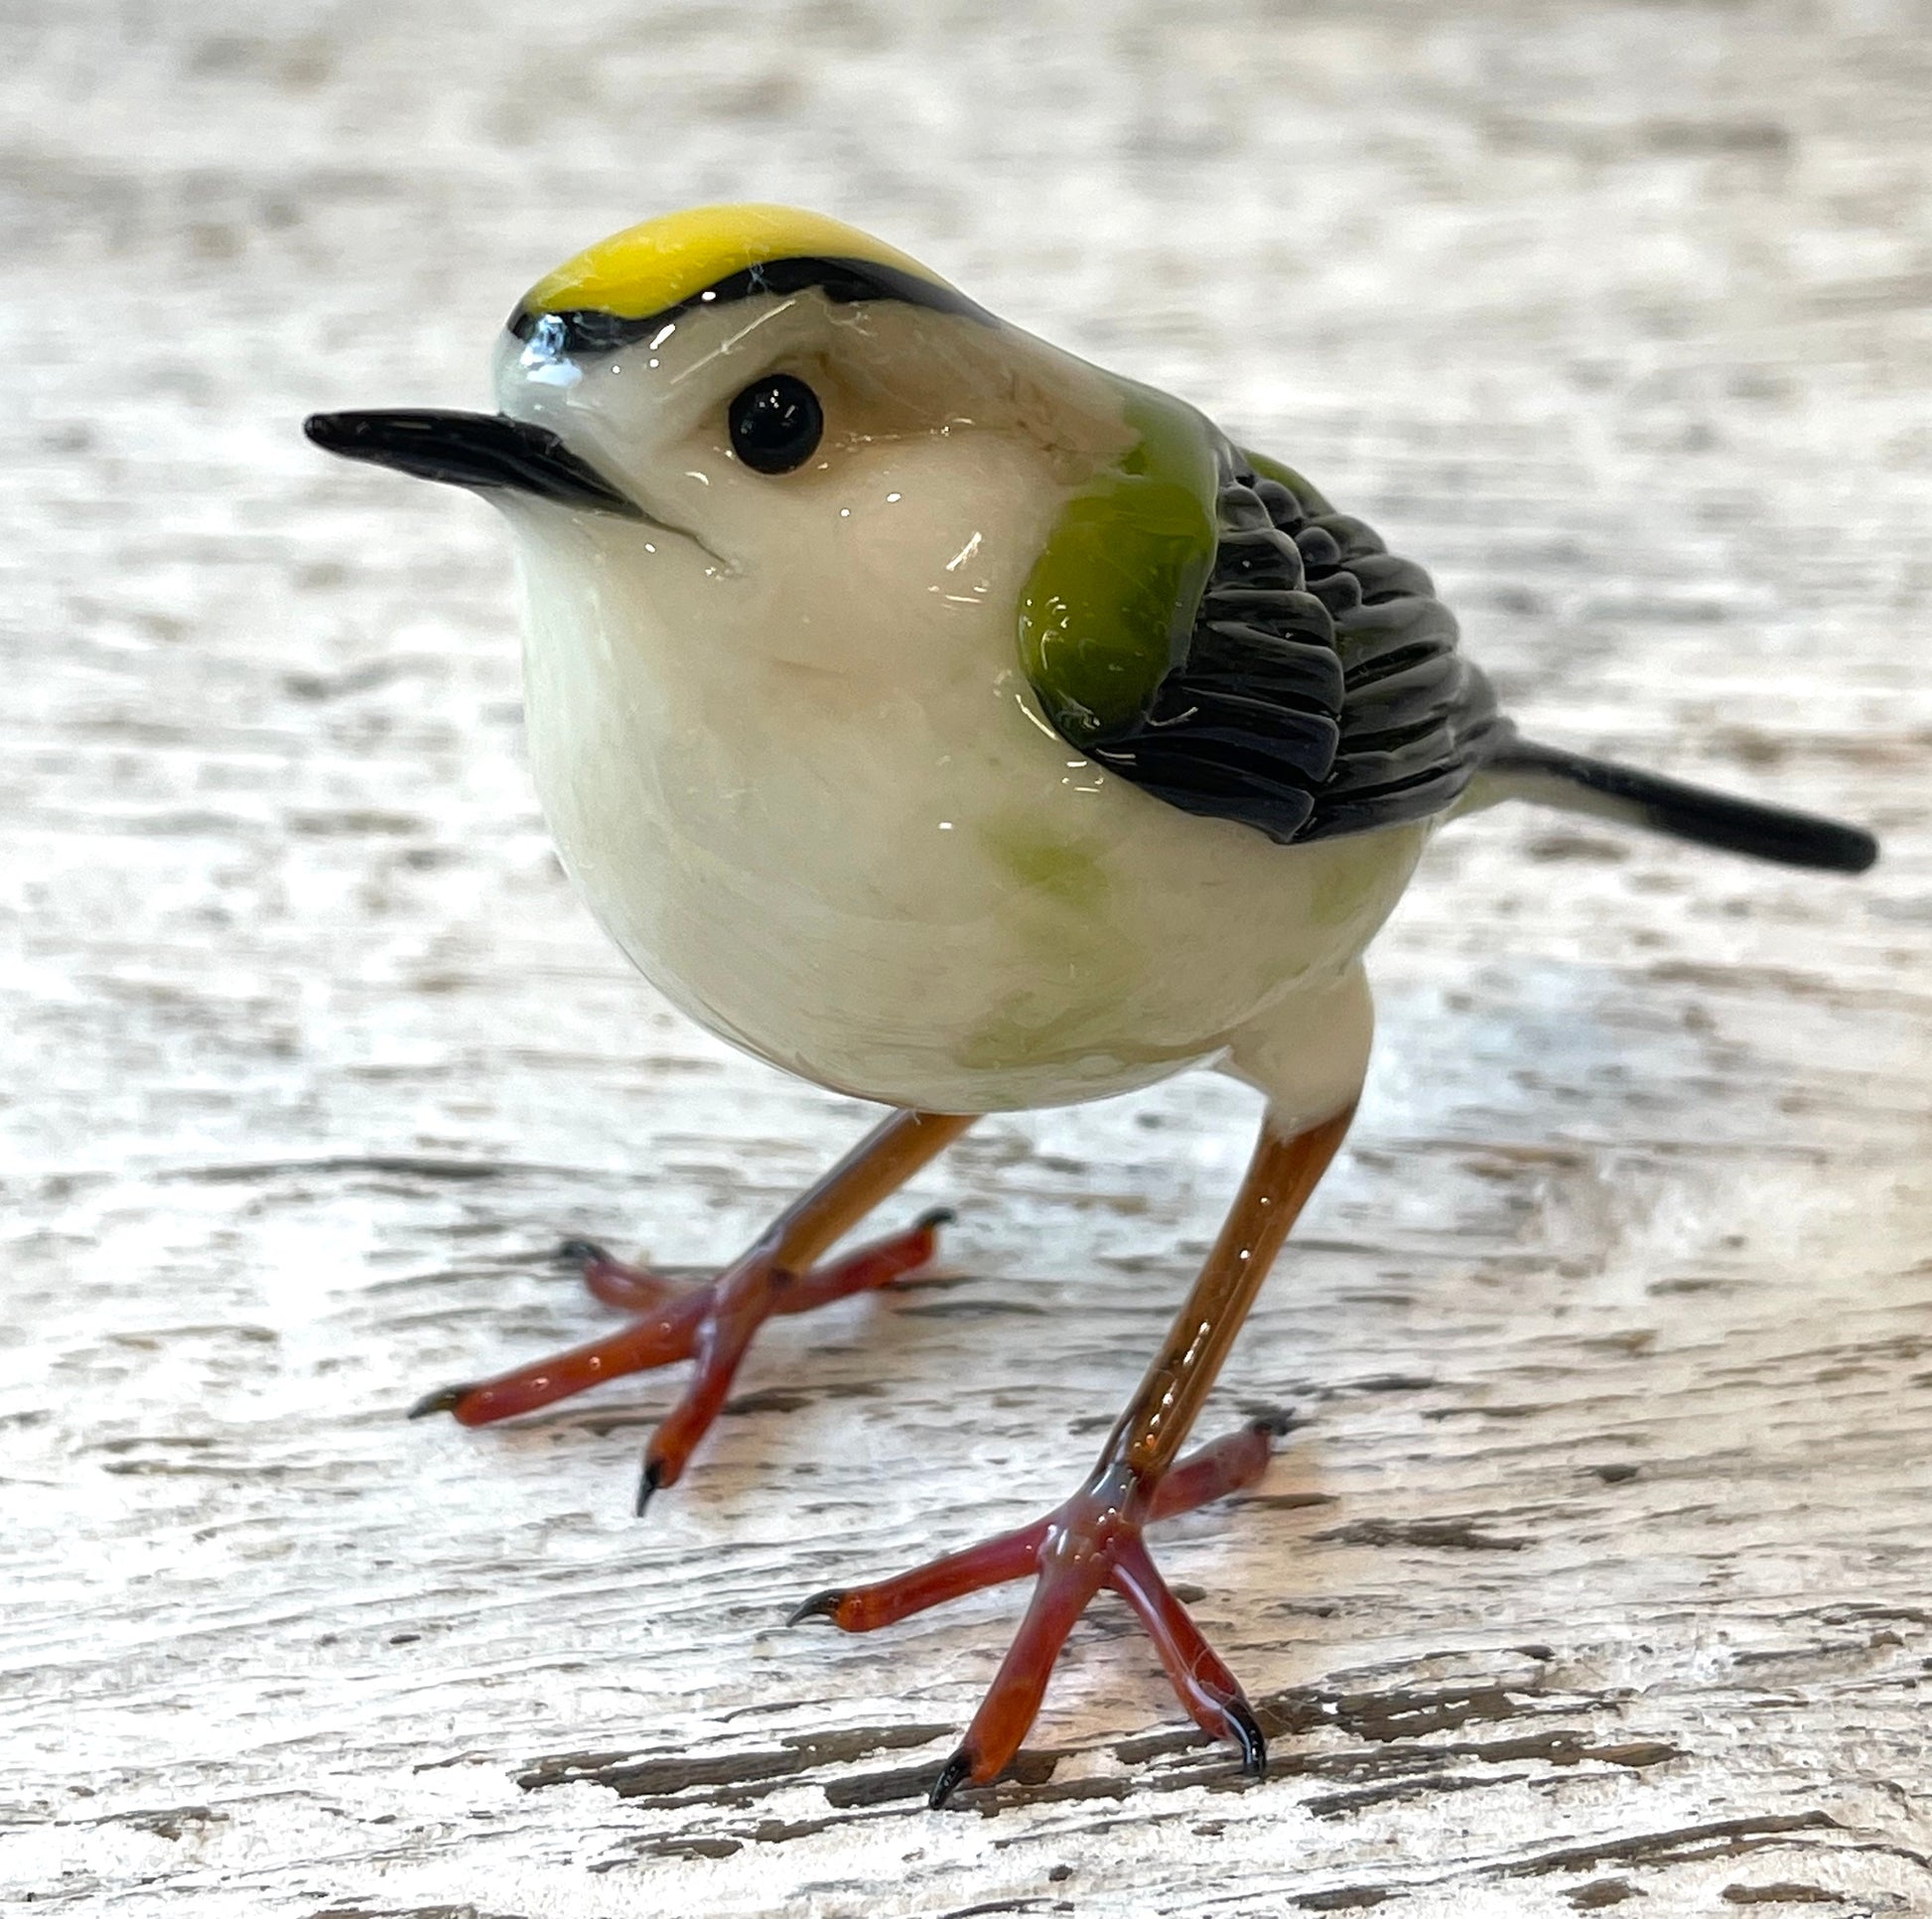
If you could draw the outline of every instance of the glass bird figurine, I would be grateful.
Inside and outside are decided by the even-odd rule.
[[[1529,742],[1502,714],[1426,574],[1279,461],[1238,445],[1185,402],[1084,362],[1001,321],[912,259],[828,217],[744,205],[655,218],[590,247],[538,283],[514,310],[495,355],[496,413],[374,411],[315,415],[306,432],[328,451],[476,489],[504,511],[522,564],[529,759],[565,867],[598,919],[652,984],[703,1026],[779,1068],[897,1110],[707,1286],[677,1286],[578,1241],[567,1248],[597,1296],[633,1315],[614,1336],[421,1403],[478,1426],[639,1369],[692,1360],[689,1386],[646,1445],[638,1503],[679,1481],[761,1322],[885,1284],[931,1259],[939,1218],[828,1260],[836,1244],[982,1114],[1092,1100],[1212,1065],[1265,1095],[1261,1137],[1217,1242],[1085,1482],[1044,1519],[896,1576],[816,1594],[793,1614],[868,1632],[970,1589],[1031,1577],[1034,1589],[1009,1653],[930,1800],[996,1776],[1020,1748],[1071,1626],[1103,1586],[1137,1613],[1192,1718],[1261,1772],[1266,1741],[1240,1686],[1161,1577],[1144,1528],[1257,1479],[1271,1449],[1265,1424],[1182,1450],[1223,1359],[1295,1219],[1344,1138],[1363,1080],[1372,1021],[1361,958],[1444,819],[1504,797],[1525,797],[1793,866],[1860,873],[1877,853],[1865,832]]]

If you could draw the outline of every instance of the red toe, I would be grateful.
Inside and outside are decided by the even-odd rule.
[[[1143,1543],[1142,1527],[1149,1518],[1172,1516],[1255,1481],[1266,1464],[1276,1422],[1260,1422],[1184,1457],[1151,1488],[1120,1464],[1097,1473],[1082,1490],[1045,1518],[886,1580],[816,1593],[793,1612],[792,1622],[822,1615],[847,1632],[871,1631],[952,1598],[1034,1574],[1036,1582],[1019,1629],[960,1746],[932,1789],[931,1804],[942,1805],[961,1784],[987,1784],[1009,1765],[1037,1714],[1056,1660],[1076,1621],[1103,1586],[1120,1592],[1146,1627],[1180,1701],[1205,1731],[1236,1744],[1250,1774],[1265,1768],[1266,1742],[1243,1691],[1164,1580]]]

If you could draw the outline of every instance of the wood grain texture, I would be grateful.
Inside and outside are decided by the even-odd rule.
[[[1404,1914],[1932,1910],[1926,1694],[1932,1655],[1932,17],[1922,4],[1129,3],[444,4],[21,3],[6,9],[5,252],[3,874],[0,1895],[51,1913],[370,1915]],[[544,1256],[567,1230],[698,1265],[732,1252],[870,1116],[712,1044],[630,977],[566,891],[522,774],[507,563],[490,516],[464,499],[325,463],[294,431],[312,406],[478,403],[486,343],[516,292],[571,246],[659,206],[752,195],[820,205],[888,234],[1020,323],[1199,401],[1433,566],[1477,654],[1539,735],[1863,819],[1887,843],[1867,882],[1822,882],[1514,811],[1446,834],[1375,956],[1383,1033],[1359,1128],[1239,1347],[1208,1427],[1265,1404],[1302,1418],[1259,1492],[1172,1525],[1158,1550],[1275,1726],[1276,1776],[1249,1790],[1180,1722],[1147,1646],[1109,1602],[1076,1635],[1018,1780],[930,1817],[917,1797],[997,1664],[1017,1595],[996,1593],[863,1641],[778,1625],[792,1599],[1017,1522],[1063,1494],[1141,1370],[1239,1171],[1253,1110],[1232,1086],[1190,1078],[1127,1102],[985,1125],[907,1195],[962,1212],[934,1282],[770,1329],[699,1464],[639,1527],[626,1516],[635,1447],[667,1388],[635,1381],[498,1433],[399,1421],[419,1390],[588,1335],[604,1316]]]

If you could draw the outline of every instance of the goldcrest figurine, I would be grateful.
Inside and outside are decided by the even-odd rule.
[[[895,1577],[816,1594],[793,1613],[868,1632],[959,1593],[1032,1576],[1035,1589],[1007,1658],[930,1800],[996,1776],[1019,1749],[1070,1627],[1103,1586],[1138,1613],[1188,1713],[1260,1774],[1266,1741],[1247,1699],[1154,1566],[1144,1527],[1254,1481],[1269,1457],[1268,1425],[1180,1450],[1273,1258],[1345,1135],[1363,1081],[1372,1018],[1361,958],[1443,820],[1505,797],[1524,797],[1789,865],[1857,874],[1877,852],[1866,832],[1531,743],[1503,716],[1427,576],[1282,463],[1236,445],[1191,405],[1079,360],[1000,321],[915,261],[840,222],[774,206],[691,209],[615,234],[543,278],[515,309],[496,353],[497,414],[388,410],[314,416],[307,434],[329,451],[477,489],[505,512],[522,562],[529,757],[565,865],[596,916],[652,984],[704,1026],[777,1067],[897,1110],[708,1286],[675,1286],[579,1241],[566,1248],[598,1297],[635,1316],[616,1335],[420,1404],[478,1426],[642,1368],[693,1360],[691,1384],[645,1447],[638,1504],[678,1480],[762,1321],[885,1284],[929,1260],[941,1215],[826,1263],[829,1249],[982,1114],[1098,1099],[1210,1065],[1262,1091],[1267,1113],[1242,1188],[1173,1327],[1080,1488],[1043,1520]]]

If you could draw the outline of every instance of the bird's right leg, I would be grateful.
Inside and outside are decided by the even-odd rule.
[[[869,1245],[825,1266],[815,1264],[826,1250],[974,1123],[970,1116],[897,1112],[778,1217],[749,1250],[708,1284],[684,1285],[623,1265],[588,1242],[570,1242],[563,1254],[580,1262],[589,1288],[601,1300],[640,1316],[617,1333],[479,1383],[440,1390],[416,1404],[411,1417],[447,1410],[464,1425],[482,1425],[528,1412],[608,1379],[689,1358],[697,1362],[688,1389],[646,1444],[637,1509],[654,1491],[676,1482],[696,1444],[722,1408],[757,1327],[772,1314],[795,1313],[887,1284],[930,1261],[944,1213],[927,1213],[908,1231]]]

